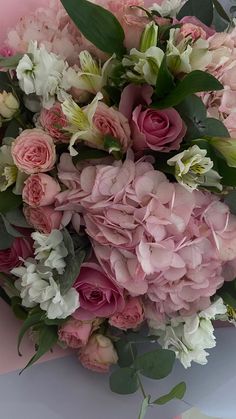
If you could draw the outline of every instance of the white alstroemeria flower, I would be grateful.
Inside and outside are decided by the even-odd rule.
[[[74,147],[73,147],[77,140],[81,139],[97,146],[102,146],[103,137],[95,127],[93,123],[93,118],[97,108],[98,102],[104,97],[99,91],[91,103],[86,106],[82,108],[74,102],[72,98],[70,98],[63,102],[62,107],[63,112],[67,118],[69,123],[67,130],[68,131],[73,134],[70,143],[69,149],[72,156],[74,156],[78,154]]]
[[[216,171],[212,169],[213,163],[210,158],[206,157],[207,153],[206,149],[200,149],[196,144],[188,149],[178,154],[172,158],[167,161],[168,165],[175,167],[175,176],[177,181],[187,189],[190,191],[197,189],[199,186],[206,187],[215,187],[222,191],[222,186],[220,182],[221,177]]]
[[[145,52],[150,48],[154,46],[155,47],[156,47],[158,38],[158,26],[155,22],[151,22],[147,24],[142,34],[140,44],[140,48],[139,48],[141,52]]]
[[[157,78],[160,67],[164,56],[164,52],[159,48],[155,46],[148,48],[145,52],[141,52],[134,48],[130,50],[130,55],[125,56],[122,61],[123,66],[127,68],[126,73],[126,78],[134,82],[146,82],[152,85],[156,85]]]
[[[41,96],[43,105],[46,108],[50,108],[53,104],[56,97],[61,102],[69,96],[66,92],[72,86],[70,86],[67,79],[67,74],[68,64],[62,59],[54,53],[49,53],[43,45],[39,47],[37,46],[37,42],[30,42],[28,50],[28,54],[25,54],[19,63],[16,69],[16,72],[20,87],[27,95],[35,92],[37,96]]]
[[[89,52],[85,50],[79,54],[80,62],[80,68],[77,69],[69,68],[67,74],[67,78],[68,82],[72,87],[89,92],[93,94],[100,92],[107,83],[108,79],[112,66],[112,62],[114,59],[114,55],[108,60],[102,66],[101,63],[96,61]]]
[[[17,179],[18,170],[14,163],[11,152],[11,147],[12,146],[4,145],[0,148],[0,192],[2,192],[15,183]]]
[[[65,294],[61,296],[60,287],[55,281],[51,269],[43,265],[37,265],[36,260],[29,259],[24,262],[25,266],[13,269],[11,273],[19,278],[15,283],[16,288],[20,291],[20,296],[22,299],[22,305],[28,308],[31,308],[39,305],[41,309],[47,312],[47,317],[50,319],[57,319],[55,318],[64,319],[74,313],[79,306],[79,295],[75,289],[71,289]]]
[[[159,342],[163,348],[173,350],[176,354],[176,356],[186,368],[190,367],[192,362],[195,362],[203,365],[207,363],[207,358],[208,354],[206,350],[215,347],[215,343],[214,328],[212,322],[218,316],[225,314],[227,310],[223,303],[223,299],[219,299],[208,308],[197,314],[190,316],[173,318],[164,325],[157,325],[157,328],[152,329],[155,326],[153,321],[150,325],[152,327],[151,334],[159,335],[160,337]]]
[[[35,232],[31,235],[34,241],[35,255],[35,259],[39,261],[47,267],[52,269],[56,269],[59,274],[63,274],[66,264],[64,258],[69,254],[64,244],[63,239],[63,234],[58,230],[53,230],[49,235],[38,233],[40,232]]]
[[[170,34],[169,39],[167,43],[167,60],[168,66],[174,74],[183,73],[188,73],[194,70],[204,70],[211,61],[212,55],[209,49],[209,44],[208,40],[199,39],[194,42],[192,41],[191,37],[183,38],[180,33],[180,28],[174,29],[174,28],[170,30]]]
[[[156,3],[153,4],[150,9],[153,10],[157,11],[162,17],[176,17],[176,16],[185,2],[187,1],[185,0],[164,0],[161,5],[160,5]]]

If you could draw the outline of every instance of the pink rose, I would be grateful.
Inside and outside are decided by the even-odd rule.
[[[96,128],[104,135],[110,135],[119,140],[120,143],[124,152],[127,150],[131,143],[129,122],[126,117],[112,107],[108,107],[105,103],[99,102],[93,119],[93,122]]]
[[[186,127],[178,112],[173,108],[158,110],[149,108],[145,109],[140,105],[133,111],[131,127],[133,142],[133,146],[135,150],[144,150],[149,148],[156,151],[168,152],[172,150],[178,150],[183,139],[186,133]]]
[[[180,30],[181,35],[186,38],[190,36],[192,39],[194,41],[200,38],[205,39],[207,39],[207,35],[205,31],[199,26],[197,26],[191,23],[184,23]]]
[[[110,339],[100,334],[95,334],[89,339],[88,344],[79,351],[79,359],[81,363],[84,367],[97,372],[104,373],[108,372],[111,365],[118,363],[118,357],[113,345]]]
[[[25,260],[33,255],[34,251],[33,250],[33,243],[31,239],[29,238],[22,238],[18,237],[20,238],[15,238],[15,239],[11,247],[11,248],[3,250],[0,251],[0,272],[8,273],[14,268],[20,266],[23,262],[20,258],[24,259]]]
[[[67,127],[68,123],[67,119],[62,110],[61,103],[56,103],[49,109],[42,109],[41,113],[40,113],[38,121],[42,128],[53,138],[55,142],[69,142],[70,138],[70,134],[64,130]]]
[[[180,23],[185,24],[191,24],[196,26],[202,29],[206,35],[206,38],[203,39],[207,39],[216,33],[216,31],[212,28],[207,26],[197,18],[194,16],[184,16],[180,21]],[[178,20],[176,23],[179,23]],[[174,23],[176,22],[172,22]]]
[[[45,234],[50,234],[50,232],[54,229],[60,229],[61,227],[61,222],[63,214],[62,212],[58,211],[57,211],[53,208],[55,207],[49,206],[34,208],[29,206],[25,206],[23,211],[26,219],[28,223],[34,227],[34,229],[39,231]]]
[[[42,130],[36,128],[34,129],[28,129],[24,131],[17,137],[13,143],[12,148],[12,154],[14,162],[18,169],[28,174],[50,171],[53,167],[56,161],[56,153],[55,146],[51,137]]]
[[[50,176],[46,174],[40,173],[38,174],[30,175],[28,179],[25,182],[22,194],[23,201],[32,207],[38,207],[47,206],[53,204],[55,200],[56,196],[61,190],[59,183]]]
[[[87,263],[82,265],[80,273],[74,285],[74,287],[78,292],[80,296],[80,308],[75,313],[73,317],[80,318],[81,313],[85,312],[95,317],[109,317],[118,311],[122,310],[124,306],[124,298],[122,292],[105,274],[98,264],[94,263]]]
[[[141,324],[144,320],[144,312],[142,304],[139,298],[135,297],[136,298],[129,298],[126,302],[124,309],[120,312],[115,313],[109,320],[110,325],[122,330],[133,329],[134,329],[141,325]]]
[[[85,346],[88,342],[89,338],[94,331],[98,328],[101,321],[97,320],[91,321],[82,321],[71,318],[59,329],[58,336],[61,341],[66,343],[68,347],[76,349]]]

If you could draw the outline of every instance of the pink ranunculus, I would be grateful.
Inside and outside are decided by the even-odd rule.
[[[130,135],[131,135],[129,123],[127,119],[123,114],[116,110],[112,107],[108,107],[105,103],[99,102],[94,115],[93,122],[96,128],[104,135],[110,135],[119,140],[123,151],[126,152],[130,145],[131,141]]]
[[[183,139],[186,133],[186,127],[178,112],[173,108],[162,110],[150,109],[152,108],[145,109],[140,105],[134,109],[132,117],[131,129],[134,149],[138,151],[139,150],[151,149],[157,151],[168,152],[174,150],[178,150]]]
[[[3,250],[0,250],[0,272],[9,273],[12,269],[21,265],[22,265],[23,261],[30,257],[34,255],[33,246],[33,241],[29,238],[24,238],[18,237],[20,238],[15,238],[11,248]]]
[[[111,365],[118,363],[118,357],[114,347],[110,339],[100,334],[93,334],[90,338],[86,346],[80,349],[79,354],[79,359],[81,363],[84,367],[96,372],[103,373],[108,372]]]
[[[53,229],[58,229],[62,228],[61,222],[63,214],[61,211],[55,210],[53,206],[38,207],[36,208],[28,206],[25,206],[23,210],[25,217],[27,221],[34,229],[39,231],[45,234],[50,234]]]
[[[216,31],[212,28],[207,26],[197,18],[194,16],[185,16],[177,23],[187,24],[191,24],[196,26],[202,29],[206,35],[206,37],[207,39],[216,33]]]
[[[15,164],[19,170],[25,173],[30,174],[42,172],[48,172],[53,168],[56,161],[56,153],[55,146],[51,137],[42,130],[36,128],[34,129],[28,129],[24,131],[17,137],[13,143],[12,148],[12,154]]]
[[[39,125],[52,137],[55,142],[64,142],[68,143],[71,136],[68,132],[64,131],[68,124],[67,118],[64,114],[60,103],[56,103],[49,109],[45,109],[43,108],[39,116],[38,121]]]
[[[22,194],[23,200],[25,203],[32,207],[41,207],[50,205],[54,203],[56,196],[61,190],[59,183],[50,176],[43,173],[38,174],[30,175],[25,182]]]
[[[144,312],[142,304],[139,298],[135,297],[136,298],[129,298],[126,302],[124,309],[120,312],[115,313],[109,320],[110,325],[122,330],[133,329],[137,328],[139,326],[143,323],[144,319]]]
[[[207,35],[205,31],[201,27],[191,23],[184,23],[180,30],[181,35],[185,38],[186,38],[190,36],[191,37],[193,41],[195,41],[200,38],[203,39],[207,39]]]
[[[64,324],[60,328],[58,332],[58,336],[60,341],[65,342],[68,347],[76,349],[85,346],[88,342],[91,335],[99,326],[101,322],[100,320],[86,321],[82,321],[71,318]]]
[[[85,312],[91,314],[95,317],[111,317],[115,312],[123,310],[124,304],[124,299],[122,291],[107,277],[100,266],[96,263],[91,262],[83,264],[79,275],[73,287],[78,291],[80,298],[80,308],[74,313],[73,317],[81,319],[80,314]]]

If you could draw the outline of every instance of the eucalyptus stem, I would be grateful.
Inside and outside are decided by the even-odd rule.
[[[137,374],[137,378],[139,385],[141,391],[144,399],[147,397],[146,393],[143,386],[140,376],[138,371],[135,373]],[[133,359],[133,361],[135,361],[135,357],[133,352],[132,343],[130,343],[131,354]]]

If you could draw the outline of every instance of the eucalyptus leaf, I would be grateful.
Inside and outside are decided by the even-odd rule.
[[[26,332],[32,327],[36,325],[43,324],[42,316],[42,312],[35,312],[37,313],[30,314],[24,322],[20,330],[18,337],[18,342],[17,347],[19,355],[21,355],[20,352],[20,346],[23,338]]]
[[[74,156],[73,159],[74,164],[78,163],[85,160],[89,160],[100,159],[108,156],[108,153],[105,151],[88,147],[80,147],[78,150],[78,155]]]
[[[0,68],[9,69],[16,69],[20,60],[22,59],[23,55],[24,54],[16,54],[16,55],[8,57],[6,57],[0,56]]]
[[[213,18],[213,5],[212,0],[188,0],[183,6],[179,12],[176,19],[181,20],[183,17],[188,16],[194,16],[198,18],[201,21],[208,26],[211,26]]]
[[[159,405],[163,405],[174,399],[179,399],[179,400],[183,399],[184,396],[186,392],[186,384],[183,382],[182,382],[177,385],[167,394],[161,397],[160,397],[153,402],[151,403]]]
[[[220,120],[213,118],[207,118],[204,122],[205,127],[204,128],[203,133],[205,136],[209,136],[214,137],[212,136],[223,137],[230,137],[230,135],[225,125]]]
[[[112,392],[119,394],[132,394],[136,392],[139,387],[139,385],[136,371],[132,368],[126,367],[128,368],[121,368],[112,373],[110,377],[110,387]]]
[[[1,214],[5,214],[11,210],[18,208],[21,205],[22,201],[22,197],[14,194],[12,191],[12,189],[8,188],[6,191],[2,192],[0,192],[0,212]]]
[[[148,395],[147,397],[143,399],[143,400],[139,414],[138,419],[144,419],[145,416],[148,408],[149,406],[150,396]]]
[[[75,256],[75,253],[74,244],[71,236],[67,229],[63,229],[62,233],[63,235],[63,241],[65,246],[67,250],[69,255]]]
[[[26,310],[22,305],[22,301],[20,297],[15,297],[11,298],[11,307],[16,317],[17,318],[21,320],[26,320],[28,314]]]
[[[9,76],[10,75],[6,72],[4,72],[0,71],[0,88],[1,92],[3,90],[10,91],[11,89],[10,81]]]
[[[1,217],[4,223],[6,230],[9,235],[15,237],[13,238],[22,237],[22,233],[21,233],[12,226],[9,222],[5,216],[1,215]]]
[[[7,126],[5,132],[5,136],[11,138],[9,137],[15,138],[19,135],[19,131],[21,127],[20,123],[15,119],[13,119],[7,123]]]
[[[10,235],[7,231],[3,220],[1,216],[0,217],[0,250],[4,250],[10,248],[14,240],[14,237]]]
[[[85,0],[60,0],[69,15],[79,29],[88,40],[98,48],[108,54],[113,55],[114,53],[120,56],[125,53],[124,42],[125,36],[124,31],[118,20],[116,18],[112,13],[98,5]]]
[[[23,214],[23,212],[21,209],[17,208],[7,212],[5,215],[6,220],[11,224],[18,227],[25,228],[31,228],[27,222]]]
[[[171,93],[161,100],[156,102],[153,107],[160,109],[171,107],[175,106],[182,102],[185,98],[192,94],[204,91],[212,91],[221,90],[223,87],[221,83],[212,75],[199,70],[195,70],[185,76],[177,85],[171,92]]]
[[[129,342],[128,343],[126,338],[122,338],[124,339],[121,339],[115,343],[115,347],[118,355],[118,363],[120,367],[128,367],[132,365],[137,355],[137,350],[136,345]]]
[[[143,375],[150,378],[155,379],[160,379],[164,378],[170,374],[172,370],[174,364],[175,358],[175,353],[172,351],[164,349],[157,349],[157,350],[150,352],[144,354],[137,357],[134,363],[134,367]]]
[[[66,259],[66,268],[63,274],[55,276],[60,284],[60,290],[62,295],[66,294],[68,292],[75,282],[79,274],[81,266],[86,256],[86,251],[81,249],[78,249],[75,253],[75,255],[69,255]]]

